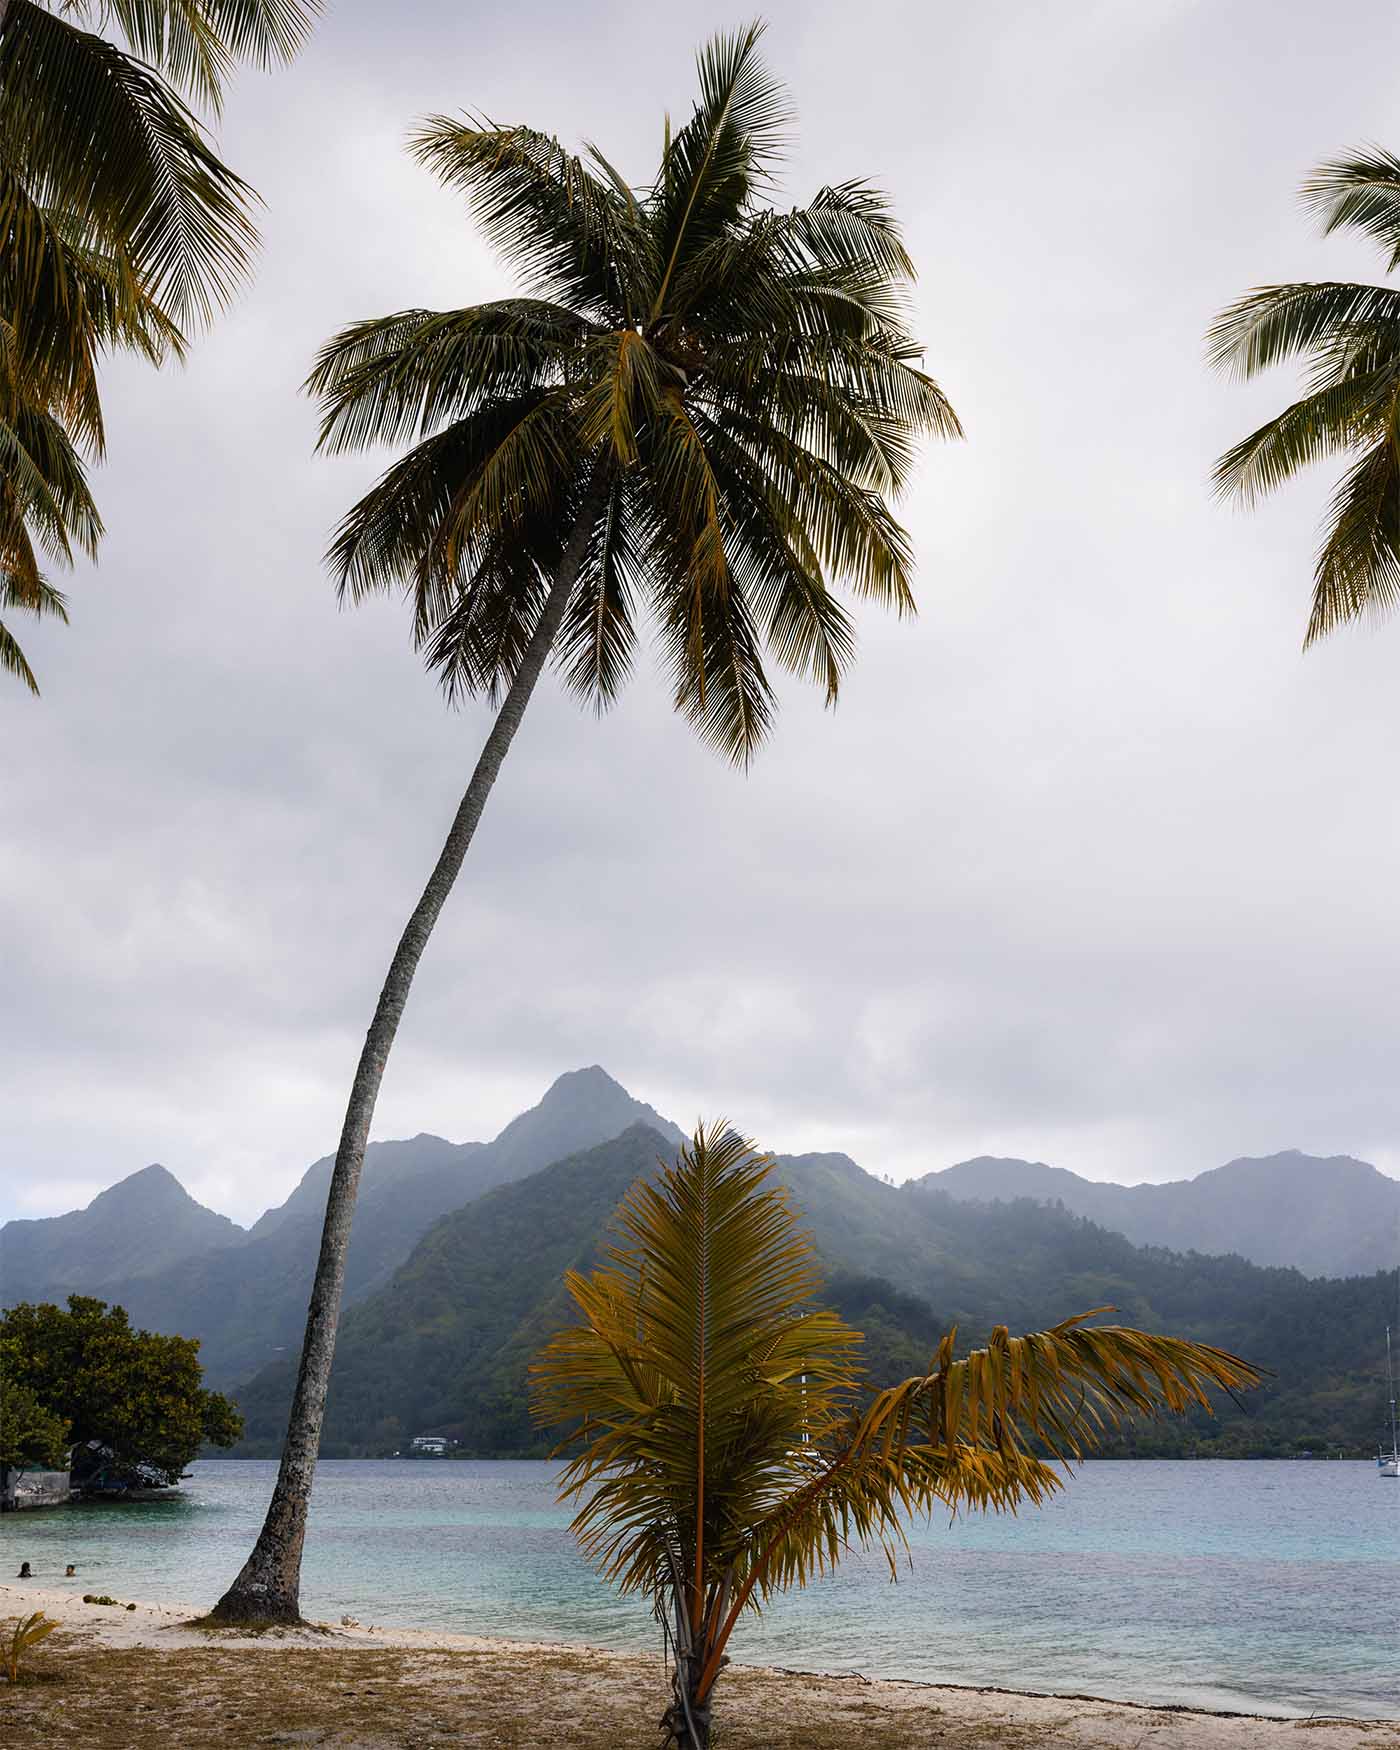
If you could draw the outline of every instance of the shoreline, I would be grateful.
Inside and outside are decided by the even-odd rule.
[[[112,1750],[148,1743],[155,1709],[168,1741],[199,1745],[271,1743],[266,1728],[307,1716],[307,1743],[372,1748],[442,1742],[503,1747],[547,1742],[617,1750],[654,1743],[654,1723],[665,1703],[666,1675],[660,1656],[566,1642],[521,1641],[354,1622],[248,1632],[194,1626],[199,1606],[158,1605],[123,1599],[117,1607],[81,1603],[81,1594],[14,1581],[0,1583],[0,1621],[43,1609],[62,1626],[28,1661],[38,1679],[15,1689],[0,1684],[0,1727],[15,1744],[43,1744],[80,1735]],[[716,1694],[726,1743],[739,1747],[871,1746],[871,1750],[1037,1750],[1041,1745],[1090,1750],[1345,1750],[1400,1750],[1400,1721],[1287,1716],[1111,1700],[1103,1697],[816,1672],[734,1663]],[[92,1725],[73,1709],[70,1683],[92,1700]],[[133,1711],[126,1728],[114,1714],[118,1698]],[[267,1658],[250,1685],[248,1659]],[[381,1698],[392,1690],[397,1704],[386,1713]],[[451,1740],[432,1735],[455,1720]]]

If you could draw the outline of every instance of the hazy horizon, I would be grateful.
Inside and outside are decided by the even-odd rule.
[[[245,1205],[240,1203],[228,1206],[211,1203],[201,1197],[195,1198],[217,1212],[227,1216],[246,1229],[252,1225],[265,1211],[280,1206],[291,1193],[307,1169],[317,1161],[333,1157],[334,1149],[333,1144],[297,1169],[291,1171],[285,1183],[271,1188],[266,1194],[265,1201]],[[1154,1183],[1163,1184],[1188,1180],[1237,1160],[1252,1157],[1247,1155],[1231,1157],[1231,1161],[1222,1161],[1153,1180],[1122,1181],[1113,1179],[1110,1175],[1097,1175],[1096,1182],[1104,1183],[1135,1184]],[[159,1167],[170,1173],[191,1195],[195,1194],[180,1171],[166,1162],[150,1161],[133,1167],[127,1172],[116,1174],[109,1184],[102,1186],[96,1195],[152,1167]],[[835,1141],[824,1147],[799,1151],[786,1148],[780,1140],[757,1138],[758,1146],[769,1152],[780,1155],[803,1153],[850,1154]],[[986,1159],[1024,1158],[999,1155],[994,1151],[986,1151],[979,1156],[967,1157],[959,1161],[944,1161],[920,1167],[903,1177],[914,1177]],[[520,1114],[512,1113],[503,1123],[471,1136],[450,1136],[440,1139],[455,1144],[491,1141],[510,1120]],[[0,1201],[0,1227],[9,1220],[32,1218],[35,1212],[8,1208]],[[882,1176],[882,1169],[877,1165],[858,1160],[855,1164],[875,1176]],[[1074,1172],[1073,1168],[1064,1169],[1064,1163],[1034,1159],[1032,1164]],[[627,1093],[644,1104],[655,1105],[634,1089],[626,1088]],[[610,1074],[604,1065],[578,1065],[576,1069],[600,1068],[606,1074]],[[679,1122],[672,1113],[658,1111],[659,1118]],[[412,1139],[407,1135],[403,1137],[382,1137],[374,1140],[397,1141]],[[62,1214],[70,1211],[43,1211],[47,1215]],[[411,1132],[414,1137],[421,1134],[437,1135],[437,1132]],[[1307,1151],[1281,1150],[1273,1153],[1298,1153]],[[81,1207],[86,1207],[92,1198],[88,1198]],[[549,1090],[541,1090],[541,1097]],[[1400,1177],[1394,1174],[1386,1174],[1390,1177]]]

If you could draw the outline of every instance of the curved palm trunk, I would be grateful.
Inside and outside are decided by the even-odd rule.
[[[277,1482],[262,1530],[244,1567],[210,1614],[228,1623],[299,1622],[299,1578],[308,1507],[332,1364],[350,1233],[365,1149],[386,1064],[421,955],[463,863],[485,804],[562,623],[604,490],[600,479],[590,491],[532,637],[486,741],[435,868],[396,948],[358,1063],[332,1175],[297,1380]]]

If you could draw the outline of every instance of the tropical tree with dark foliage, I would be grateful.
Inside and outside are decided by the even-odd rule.
[[[265,65],[295,54],[319,6],[315,0],[0,0],[0,609],[64,616],[64,599],[40,570],[36,546],[50,565],[70,565],[76,551],[92,554],[101,528],[83,465],[104,452],[97,374],[100,357],[113,348],[133,348],[156,364],[183,351],[184,335],[227,301],[248,270],[256,242],[250,188],[221,161],[185,97],[217,114],[228,76],[239,60]],[[37,692],[36,682],[13,634],[0,625],[0,665]],[[126,47],[98,33],[114,26]]]
[[[197,1339],[132,1329],[125,1309],[91,1297],[72,1295],[63,1309],[51,1303],[21,1303],[0,1314],[0,1369],[10,1389],[29,1395],[42,1413],[65,1428],[65,1440],[73,1446],[73,1481],[80,1488],[100,1475],[120,1483],[154,1487],[173,1486],[204,1443],[230,1447],[242,1433],[241,1417],[228,1399],[203,1387]]]
[[[1302,282],[1255,287],[1223,312],[1208,334],[1214,364],[1247,379],[1293,358],[1305,366],[1304,392],[1275,417],[1227,451],[1216,466],[1215,481],[1220,494],[1252,504],[1316,461],[1339,455],[1350,462],[1330,502],[1314,569],[1314,589],[1305,645],[1362,616],[1391,614],[1400,603],[1400,287],[1348,282]],[[1323,164],[1303,186],[1304,203],[1322,220],[1325,234],[1357,229],[1379,247],[1392,274],[1400,265],[1400,158],[1374,147]]]
[[[881,1546],[895,1578],[906,1517],[939,1508],[1008,1511],[1044,1500],[1064,1484],[1054,1461],[1072,1460],[1127,1417],[1208,1406],[1211,1389],[1235,1391],[1258,1383],[1257,1370],[1220,1348],[1091,1322],[1104,1307],[1021,1337],[998,1328],[985,1348],[957,1357],[955,1330],[944,1335],[926,1373],[877,1389],[859,1367],[862,1336],[820,1305],[815,1253],[783,1191],[770,1180],[774,1163],[721,1123],[699,1129],[677,1160],[635,1186],[619,1210],[617,1241],[593,1274],[566,1277],[579,1319],[554,1336],[533,1367],[538,1417],[567,1431],[561,1497],[581,1502],[572,1526],[585,1552],[613,1583],[650,1599],[673,1654],[673,1700],[662,1723],[667,1743],[689,1750],[709,1745],[714,1690],[738,1624],[786,1589],[830,1570],[852,1544]]]
[[[769,661],[817,684],[832,705],[856,648],[853,621],[835,586],[906,616],[914,611],[910,541],[890,510],[924,436],[955,437],[959,426],[906,323],[905,291],[914,271],[886,198],[863,181],[823,189],[808,205],[779,211],[766,204],[789,121],[786,97],[759,60],[759,26],[713,40],[698,58],[700,97],[686,125],[666,134],[654,180],[636,189],[594,148],[576,157],[545,133],[470,117],[434,117],[415,136],[414,156],[465,198],[522,283],[519,296],[446,312],[412,309],[351,326],[325,346],[309,382],[323,409],[321,445],[327,452],[412,443],[342,521],[329,556],[343,600],[402,590],[419,647],[451,698],[485,695],[497,712],[436,866],[396,949],[362,1050],[340,1139],[281,1474],[257,1548],[216,1611],[228,1619],[295,1619],[301,1542],[333,1350],[354,1201],[374,1105],[413,976],[543,668],[552,659],[579,698],[605,708],[629,675],[644,617],[657,631],[676,706],[720,753],[745,766],[770,730],[775,708]]]

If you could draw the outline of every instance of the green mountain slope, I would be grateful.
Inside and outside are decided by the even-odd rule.
[[[958,1321],[965,1343],[981,1342],[995,1323],[1030,1329],[1109,1303],[1118,1320],[1220,1344],[1268,1367],[1277,1377],[1240,1407],[1224,1402],[1219,1415],[1132,1431],[1115,1445],[1122,1452],[1285,1452],[1303,1447],[1365,1449],[1373,1442],[1381,1405],[1377,1377],[1381,1333],[1393,1306],[1394,1280],[1383,1274],[1343,1281],[1315,1281],[1294,1270],[1260,1268],[1236,1256],[1211,1257],[1143,1247],[1066,1211],[1027,1200],[980,1205],[919,1186],[892,1187],[863,1172],[843,1155],[780,1157],[779,1170],[814,1237],[829,1275],[825,1298],[869,1336],[868,1371],[882,1382],[919,1369],[949,1321]],[[531,1355],[568,1313],[560,1277],[566,1268],[587,1268],[599,1250],[619,1198],[637,1175],[650,1171],[670,1140],[641,1128],[484,1197],[440,1222],[383,1290],[346,1315],[332,1383],[324,1448],[329,1455],[393,1451],[416,1432],[446,1432],[472,1453],[505,1455],[547,1450],[527,1420],[526,1371]],[[293,1369],[284,1365],[264,1370],[239,1396],[248,1425],[247,1452],[275,1452],[284,1422]]]
[[[523,1378],[529,1357],[565,1314],[564,1271],[590,1268],[614,1210],[629,1186],[675,1147],[671,1140],[649,1126],[636,1125],[610,1142],[559,1161],[520,1183],[499,1187],[434,1225],[386,1288],[346,1315],[340,1327],[322,1450],[392,1449],[424,1428],[446,1427],[474,1448],[493,1451],[533,1449],[538,1443],[528,1424]],[[295,1368],[289,1360],[264,1370],[237,1395],[247,1423],[244,1451],[275,1450],[284,1428]]]
[[[151,1276],[190,1257],[241,1245],[248,1235],[232,1221],[196,1202],[165,1167],[155,1164],[130,1175],[97,1196],[85,1209],[55,1217],[11,1220],[0,1229],[0,1305],[45,1299],[61,1301],[72,1292],[102,1294],[115,1284]]]

